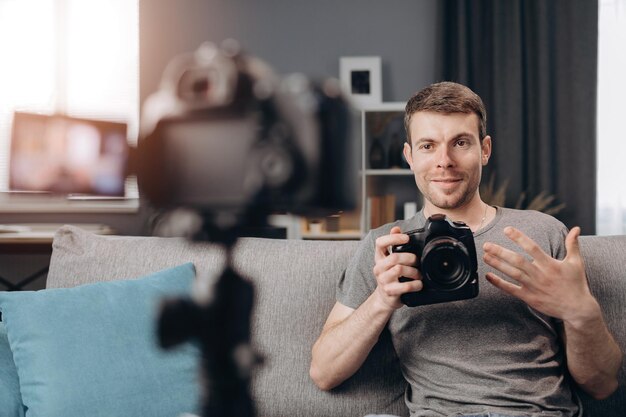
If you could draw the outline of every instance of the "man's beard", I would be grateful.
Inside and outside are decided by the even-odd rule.
[[[468,178],[464,176],[462,181],[467,181],[465,189],[461,191],[460,196],[458,189],[455,189],[453,193],[447,195],[440,190],[431,192],[429,187],[427,186],[425,190],[420,190],[422,193],[425,199],[438,208],[445,210],[450,210],[459,208],[464,206],[470,202],[474,196],[480,184],[481,177],[480,172],[477,177],[472,176]],[[431,180],[427,180],[427,184],[432,184]]]

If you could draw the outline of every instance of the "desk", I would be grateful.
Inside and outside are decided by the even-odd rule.
[[[40,223],[36,224],[22,224],[0,225],[0,255],[11,254],[39,254],[46,255],[52,253],[52,245],[54,234],[63,224],[47,223]],[[10,291],[21,290],[27,285],[39,278],[44,276],[48,271],[48,266],[38,270],[34,273],[22,278],[16,284],[0,274],[0,284],[6,287]],[[75,226],[79,227],[96,234],[113,234],[114,230],[107,226],[96,224],[76,224]]]

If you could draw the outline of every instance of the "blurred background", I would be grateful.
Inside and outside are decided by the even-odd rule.
[[[584,234],[626,234],[626,171],[622,168],[626,157],[626,134],[621,122],[626,92],[626,0],[419,0],[319,0],[314,2],[293,0],[0,0],[0,190],[8,191],[12,112],[56,113],[127,124],[127,142],[136,144],[142,102],[157,89],[165,66],[176,55],[194,50],[203,42],[236,38],[246,50],[268,62],[279,75],[300,72],[312,78],[339,77],[339,58],[354,56],[379,56],[382,61],[382,102],[404,102],[416,91],[433,82],[451,80],[466,84],[484,99],[488,112],[488,133],[494,138],[494,155],[484,173],[483,192],[497,203],[512,207],[536,207],[553,213],[569,227],[580,225]],[[126,182],[125,198],[61,202],[49,200],[33,202],[11,193],[0,193],[0,224],[35,223],[98,223],[112,227],[118,234],[150,234],[155,213],[140,201],[133,178]],[[0,270],[30,268],[33,258],[45,264],[46,255],[0,255]]]

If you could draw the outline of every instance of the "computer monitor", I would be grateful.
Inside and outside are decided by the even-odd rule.
[[[124,196],[125,172],[129,151],[127,140],[127,125],[123,123],[88,119],[58,115],[46,115],[16,111],[13,118],[10,156],[9,191],[44,192],[66,195],[71,194],[80,194],[100,196]]]

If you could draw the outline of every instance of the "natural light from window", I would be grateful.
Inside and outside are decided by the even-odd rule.
[[[598,167],[597,184],[597,234],[604,235],[626,234],[626,131],[623,126],[626,113],[624,102],[626,95],[626,28],[626,0],[600,0],[599,17],[598,72],[598,98],[597,119],[598,131],[597,162]]]
[[[139,79],[138,0],[0,0],[0,54],[2,61],[0,68],[0,190],[6,190],[8,185],[8,162],[11,121],[14,110],[49,114],[57,112],[79,117],[126,122],[128,126],[128,136],[131,142],[137,139],[139,116]]]

